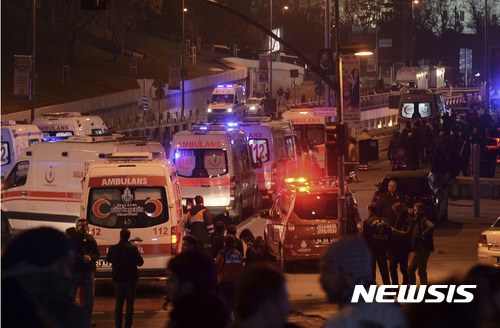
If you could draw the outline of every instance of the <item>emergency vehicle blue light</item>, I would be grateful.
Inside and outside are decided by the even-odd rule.
[[[223,88],[225,86],[223,85],[217,85],[218,88]]]
[[[179,153],[181,152],[176,150],[174,154],[174,156],[176,160],[179,159],[181,154]]]
[[[231,84],[226,85],[227,88],[231,88],[234,86]]]
[[[207,130],[210,129],[206,126],[202,126],[198,129],[203,130]]]
[[[238,123],[230,122],[226,124],[228,125],[226,126],[231,127],[237,127],[238,125]]]

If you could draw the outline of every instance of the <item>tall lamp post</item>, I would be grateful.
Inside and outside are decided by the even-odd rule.
[[[410,57],[410,67],[413,67],[413,62],[414,44],[414,38],[415,40],[414,33],[414,6],[418,4],[419,2],[419,0],[412,0],[411,5],[411,38]]]
[[[36,0],[33,0],[32,3],[33,8],[32,35],[32,47],[31,70],[31,86],[30,90],[31,110],[31,122],[35,121],[34,120],[35,106],[35,88],[36,72],[35,65],[36,43]]]
[[[273,53],[274,39],[270,38],[271,41],[269,55],[269,85],[270,83],[269,90],[269,94],[271,106],[273,105],[273,100],[272,102],[273,96]],[[270,28],[269,28],[272,32],[273,28],[273,0],[270,0]],[[276,114],[278,113],[274,112],[272,114],[274,118]],[[276,110],[277,112],[277,108],[273,108]]]
[[[181,116],[181,120],[183,120],[185,116],[185,13],[187,12],[187,8],[185,8],[184,0],[182,0],[182,30],[181,61],[181,85],[182,93]]]
[[[484,0],[484,44],[485,66],[485,90],[486,88],[485,97],[485,102],[488,110],[489,112],[489,95],[490,97],[489,88],[489,68],[488,39],[488,15],[487,0]]]

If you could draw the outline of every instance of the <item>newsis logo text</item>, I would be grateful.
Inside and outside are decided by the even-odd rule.
[[[362,299],[367,303],[371,303],[375,302],[382,303],[395,303],[396,301],[400,303],[441,303],[446,301],[448,303],[469,303],[474,299],[474,295],[470,290],[476,289],[477,285],[420,285],[422,286],[412,285],[408,286],[404,285],[400,286],[396,285],[384,285],[380,286],[372,285],[370,286],[356,285],[351,300],[352,303],[357,303]]]

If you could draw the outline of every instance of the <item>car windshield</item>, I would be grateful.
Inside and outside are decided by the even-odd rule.
[[[142,228],[151,227],[169,221],[168,208],[162,204],[168,204],[163,187],[113,187],[111,188],[94,188],[90,190],[88,209],[88,219],[91,224],[102,227],[113,228]]]
[[[174,153],[173,160],[177,170],[178,175],[182,177],[195,178],[202,178],[215,177],[227,174],[228,170],[228,165],[226,151],[221,149],[176,149]]]
[[[214,94],[211,99],[211,103],[233,103],[234,101],[234,95],[232,94]]]
[[[408,196],[415,196],[419,197],[424,196],[429,196],[433,194],[428,182],[427,177],[399,177],[395,178],[386,178],[380,187],[379,191],[386,192],[388,189],[388,184],[390,180],[395,180],[397,184],[397,189],[398,193]]]
[[[293,210],[298,217],[302,220],[312,220],[337,219],[337,193],[320,193],[316,194],[304,193],[299,193],[296,198],[294,208]]]

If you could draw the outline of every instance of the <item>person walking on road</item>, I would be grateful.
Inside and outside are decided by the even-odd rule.
[[[397,182],[394,180],[390,180],[388,184],[388,188],[387,192],[376,195],[372,201],[376,203],[377,207],[377,213],[379,216],[387,218],[392,228],[395,224],[397,219],[396,213],[391,209],[396,202],[406,203],[406,197],[397,191]]]
[[[406,235],[410,237],[412,251],[409,256],[408,273],[408,281],[410,285],[416,285],[416,274],[417,268],[421,286],[422,285],[427,285],[427,265],[431,252],[434,251],[433,234],[435,227],[433,223],[425,217],[425,205],[422,203],[416,203],[414,206],[414,215],[410,221],[406,231],[402,231],[393,229],[394,234],[399,235]]]
[[[188,217],[188,221],[185,226],[187,232],[195,237],[198,241],[201,248],[206,249],[211,252],[210,245],[205,245],[210,235],[214,233],[214,226],[212,222],[212,219],[208,210],[204,205],[204,200],[202,196],[198,195],[195,198],[195,206],[191,210]]]
[[[369,217],[363,222],[363,236],[367,243],[372,253],[373,258],[372,265],[372,269],[373,277],[376,278],[376,264],[378,265],[380,274],[384,285],[390,285],[390,280],[388,266],[388,252],[392,250],[393,242],[393,236],[390,225],[386,218],[376,216],[377,210],[376,204],[370,203],[367,208]]]
[[[411,249],[411,245],[408,236],[396,235],[395,233],[394,238],[394,245],[392,249],[389,253],[389,267],[392,283],[392,285],[399,285],[398,273],[397,270],[399,264],[400,271],[402,275],[402,285],[408,285],[408,260]],[[397,230],[406,231],[409,225],[408,214],[408,209],[405,203],[398,202],[391,207],[396,214],[397,219],[394,228]]]
[[[86,311],[92,326],[96,325],[92,319],[92,315],[94,300],[95,275],[96,263],[100,255],[98,246],[95,240],[91,234],[89,234],[88,222],[84,217],[77,220],[77,233],[74,238],[75,252],[75,259],[73,267],[73,275],[74,281],[73,292],[73,296],[75,295],[79,287],[83,289],[85,299],[83,303],[83,307]]]
[[[138,279],[138,266],[142,266],[144,261],[138,249],[129,242],[130,236],[130,232],[127,228],[123,228],[120,232],[120,239],[119,243],[110,247],[107,256],[107,261],[112,264],[112,274],[115,287],[116,298],[115,313],[115,328],[122,328],[123,305],[126,300],[125,328],[131,328],[133,319],[136,290],[136,286]]]
[[[216,259],[217,277],[217,287],[219,294],[227,303],[232,308],[234,308],[234,298],[236,282],[243,269],[243,255],[236,248],[236,241],[235,236],[229,235],[225,237],[224,247],[218,254]]]
[[[326,322],[325,328],[364,327],[403,328],[408,326],[405,316],[400,307],[393,304],[373,302],[367,304],[362,298],[356,303],[352,303],[351,299],[356,285],[362,285],[366,288],[375,283],[372,274],[371,266],[372,260],[370,250],[363,238],[345,238],[329,246],[323,255],[320,264],[320,282],[329,302],[339,304],[339,312]]]

